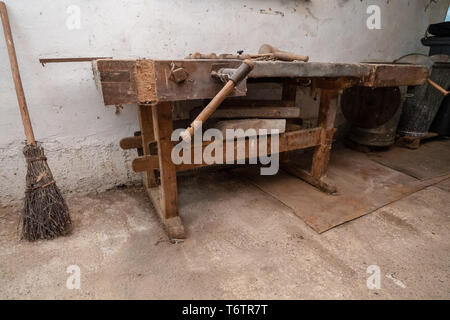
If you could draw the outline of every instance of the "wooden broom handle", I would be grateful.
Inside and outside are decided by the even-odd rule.
[[[260,48],[258,54],[263,55],[272,54],[275,59],[277,60],[286,61],[300,61],[307,62],[309,61],[309,57],[285,51],[280,50],[277,48],[268,44],[263,44]]]
[[[9,20],[5,3],[2,1],[0,1],[0,11],[6,43],[8,51],[12,74],[15,86],[16,93],[21,115],[25,133],[28,145],[36,143],[34,135],[32,128],[29,114],[24,93],[21,79],[13,40]]]

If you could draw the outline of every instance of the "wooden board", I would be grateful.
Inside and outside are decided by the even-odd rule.
[[[233,107],[228,107],[220,106],[210,117],[210,119],[216,119],[221,118],[225,119],[242,118],[256,118],[287,119],[291,118],[295,119],[300,117],[300,108],[294,107],[280,107],[276,106],[256,107],[239,106]],[[201,112],[202,108],[196,108],[191,111],[192,119]]]
[[[366,64],[371,70],[369,78],[363,78],[362,85],[373,87],[391,87],[407,85],[410,86],[422,85],[429,76],[429,69],[424,66],[393,64]]]
[[[370,75],[371,70],[367,67],[359,64],[339,63],[307,62],[309,63],[297,62],[269,61],[262,61],[255,64],[253,71],[249,74],[249,78],[298,78],[321,77],[328,77],[332,78],[339,77],[352,77],[356,78],[367,77]]]
[[[220,89],[224,85],[219,81],[211,77],[211,71],[216,71],[221,68],[235,68],[242,64],[242,60],[221,60],[217,59],[197,60],[126,60],[106,59],[93,62],[94,75],[103,96],[105,105],[110,105],[130,103],[203,99],[212,98]],[[378,87],[385,86],[418,85],[423,83],[428,76],[428,69],[422,66],[408,65],[323,63],[317,62],[306,63],[300,62],[267,61],[269,62],[257,62],[248,78],[352,78],[357,80],[359,85]],[[187,79],[179,84],[171,80],[171,68],[184,68],[188,75]],[[234,96],[242,96],[246,94],[246,84],[244,80],[231,95]],[[136,64],[143,66],[143,72],[136,72]]]
[[[242,61],[213,61],[203,60],[195,62],[187,60],[155,60],[154,63],[157,96],[154,100],[161,101],[168,101],[191,100],[204,99],[213,98],[222,88],[225,85],[217,79],[211,77],[211,71],[216,71],[222,68],[238,68],[242,63]],[[176,83],[170,80],[170,73],[173,64],[178,68],[184,68],[188,74],[188,78],[183,83]],[[229,96],[245,96],[247,91],[246,80],[243,80]]]
[[[279,77],[294,78],[316,77],[325,78],[360,78],[360,85],[375,87],[384,87],[408,85],[418,85],[423,84],[429,75],[428,67],[402,64],[388,64],[366,63],[355,64],[311,62],[310,63],[294,62],[271,61],[269,62],[258,62],[255,66],[254,70],[249,74],[249,78]]]
[[[134,74],[135,66],[135,60],[95,60],[93,64],[94,77],[97,87],[100,91],[103,97],[104,103],[106,105],[115,105],[131,103],[137,103],[137,91]]]
[[[170,101],[205,99],[213,98],[220,90],[224,84],[217,79],[211,77],[211,71],[223,68],[236,68],[243,62],[239,60],[203,60],[199,61],[185,60],[150,60],[146,59],[136,60],[125,60],[108,59],[93,61],[93,67],[94,77],[98,88],[101,92],[105,105],[112,105],[138,103],[152,103]],[[189,78],[179,84],[170,79],[172,66],[186,69]],[[229,96],[246,96],[246,80],[243,80]]]
[[[447,179],[436,185],[439,188],[450,193],[450,178]]]
[[[214,127],[222,132],[223,136],[226,137],[226,130],[230,129],[235,130],[242,129],[241,135],[236,132],[236,138],[243,138],[251,136],[259,136],[259,130],[266,130],[265,132],[269,135],[272,131],[270,130],[278,130],[277,133],[284,133],[286,129],[286,119],[240,119],[238,120],[230,120],[220,121],[215,124]],[[253,132],[255,130],[253,135],[248,134]]]
[[[320,144],[322,135],[322,128],[314,128],[312,129],[299,130],[285,133],[279,135],[279,152],[284,152],[304,148],[309,148]],[[158,156],[144,156],[133,159],[132,167],[135,172],[147,171],[149,168],[158,169],[161,163],[157,162]],[[243,140],[231,142],[235,161],[248,159],[250,154],[249,139]],[[194,164],[194,155],[196,146],[192,145],[191,148],[191,164],[186,164],[182,163],[175,166],[177,171],[185,171],[210,165],[205,162]],[[239,156],[237,151],[240,143],[244,144],[245,153],[242,158]],[[226,163],[227,144],[225,139],[223,142],[223,163]],[[267,139],[267,154],[271,154],[271,138],[270,135]],[[201,148],[204,148],[212,142],[204,141]]]
[[[171,159],[171,151],[174,143],[171,140],[171,135],[173,131],[172,116],[172,110],[170,101],[156,105],[152,106],[152,113],[155,138],[157,142],[160,174],[161,186],[161,207],[163,214],[166,219],[178,216],[178,210],[176,168]]]
[[[300,118],[300,108],[293,106],[292,101],[282,100],[259,100],[237,99],[226,99],[210,117],[210,119],[217,118],[231,119],[234,118],[270,118],[275,119],[279,118],[283,119],[292,118]],[[190,116],[192,120],[203,110],[204,106],[200,107],[196,107],[190,111]]]

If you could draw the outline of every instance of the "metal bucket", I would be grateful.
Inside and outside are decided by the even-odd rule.
[[[421,86],[411,87],[408,91],[407,97],[403,107],[403,112],[401,116],[398,131],[399,134],[407,136],[420,137],[427,135],[431,125],[444,99],[444,95],[427,83]],[[436,62],[433,64],[430,78],[435,82],[445,88],[450,87],[450,63],[446,62]]]

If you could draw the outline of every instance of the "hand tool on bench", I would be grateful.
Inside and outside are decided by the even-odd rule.
[[[277,51],[275,52],[262,53],[254,54],[221,54],[218,56],[214,54],[201,54],[197,53],[188,55],[186,59],[237,59],[243,60],[247,59],[260,60],[275,60],[292,62],[293,61],[300,61],[307,62],[309,59],[309,57],[287,52],[281,51]]]
[[[308,62],[309,57],[285,51],[280,50],[277,48],[267,44],[263,44],[260,48],[258,54],[247,54],[240,51],[236,54],[224,54],[216,55],[215,53],[203,54],[197,52],[189,54],[185,59],[239,59],[243,60],[247,59],[262,60],[267,60],[294,61],[299,61]]]
[[[261,55],[273,55],[274,60],[289,61],[300,61],[307,62],[309,61],[309,57],[285,51],[280,50],[277,48],[267,44],[263,44],[260,48],[258,54]]]
[[[250,60],[244,60],[244,61],[229,78],[228,82],[224,86],[209,103],[200,113],[187,129],[180,134],[181,138],[186,142],[190,142],[191,138],[194,133],[211,115],[220,105],[225,99],[243,79],[245,79],[250,72],[254,68],[254,63]]]
[[[71,221],[66,203],[57,187],[49,167],[47,163],[43,148],[40,143],[36,141],[34,135],[23,89],[8,16],[6,6],[4,2],[0,1],[0,12],[14,83],[23,124],[26,137],[26,145],[23,150],[27,163],[26,187],[24,209],[22,213],[22,237],[31,241],[39,239],[51,239],[57,236],[65,234],[70,231],[71,225]]]

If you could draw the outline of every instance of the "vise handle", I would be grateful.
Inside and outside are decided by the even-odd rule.
[[[201,112],[186,130],[181,133],[181,138],[186,142],[190,142],[193,135],[196,130],[209,118],[225,99],[243,79],[245,79],[254,67],[254,63],[250,60],[244,60],[244,61],[229,78],[228,82],[224,86],[208,104]]]

